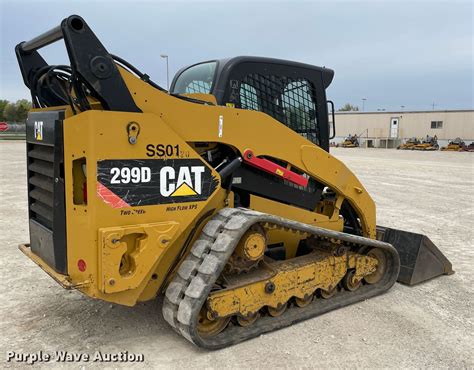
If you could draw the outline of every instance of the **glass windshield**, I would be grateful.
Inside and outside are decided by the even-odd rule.
[[[217,62],[208,62],[193,66],[187,69],[180,74],[176,81],[173,91],[173,93],[183,94],[186,93],[201,93],[208,94],[211,92],[216,66]]]

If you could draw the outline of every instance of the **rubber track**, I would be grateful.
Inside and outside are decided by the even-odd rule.
[[[164,318],[177,332],[196,345],[209,349],[217,349],[228,346],[327,312],[380,294],[391,288],[397,279],[400,265],[398,253],[394,247],[388,243],[353,235],[320,228],[243,208],[225,208],[217,213],[205,226],[200,236],[195,242],[189,254],[182,263],[175,277],[169,285],[166,291],[162,309]],[[354,292],[341,291],[329,299],[316,299],[309,305],[303,308],[290,305],[285,313],[281,317],[262,316],[252,325],[246,328],[231,324],[219,334],[210,338],[200,336],[197,330],[198,315],[210,292],[241,237],[255,223],[267,224],[311,234],[318,238],[340,240],[348,244],[381,248],[387,252],[387,268],[385,276],[376,284],[362,286]]]

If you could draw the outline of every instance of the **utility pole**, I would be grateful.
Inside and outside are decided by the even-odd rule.
[[[362,111],[365,111],[365,102],[367,99],[366,98],[362,98]]]
[[[399,106],[401,107],[401,108],[402,113],[405,107],[404,105]]]
[[[432,104],[432,110],[434,111],[436,105],[434,101]]]
[[[167,85],[167,90],[169,91],[170,86],[169,85],[169,61],[168,63],[169,58],[168,55],[162,54],[159,56],[164,59],[166,59],[166,69]]]

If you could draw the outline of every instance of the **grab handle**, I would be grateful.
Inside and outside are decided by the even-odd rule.
[[[53,43],[62,39],[63,37],[61,26],[60,25],[26,42],[21,43],[19,46],[22,52],[27,53],[34,51]]]

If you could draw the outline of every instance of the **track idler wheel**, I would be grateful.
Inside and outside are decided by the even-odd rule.
[[[288,303],[285,303],[280,305],[276,308],[270,307],[268,307],[268,312],[270,316],[275,317],[281,316],[286,310],[288,305],[286,304]]]
[[[343,278],[341,283],[344,288],[345,289],[349,291],[354,291],[358,289],[361,286],[362,282],[361,280],[356,280],[355,277],[355,270],[349,270]]]
[[[364,277],[364,280],[369,284],[374,284],[380,281],[383,276],[384,276],[386,269],[387,262],[385,253],[380,249],[378,248],[373,248],[366,254],[370,257],[374,258],[378,261],[376,271],[371,274]]]
[[[198,316],[197,330],[202,337],[211,337],[216,335],[226,328],[231,318],[212,318],[212,316],[205,306],[203,307],[200,312]]]

